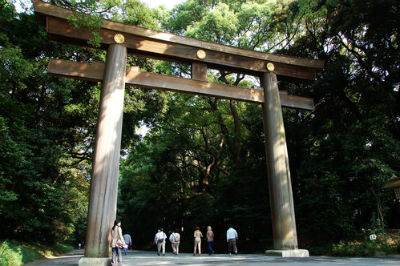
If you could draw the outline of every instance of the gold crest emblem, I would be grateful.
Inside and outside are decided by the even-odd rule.
[[[118,33],[114,35],[114,41],[119,44],[124,43],[125,39],[123,35],[119,33]]]
[[[272,63],[268,63],[267,65],[267,69],[271,72],[273,72],[275,68],[274,64]]]
[[[196,54],[197,58],[201,59],[205,59],[206,57],[206,52],[204,50],[200,49],[201,50],[198,50]]]

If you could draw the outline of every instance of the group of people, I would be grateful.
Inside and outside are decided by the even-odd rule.
[[[164,257],[165,255],[165,246],[167,237],[168,236],[164,233],[163,228],[160,228],[156,234],[154,238],[154,242],[157,246],[157,253],[160,257],[161,253]],[[168,238],[171,244],[172,250],[173,250],[173,254],[178,255],[179,253],[180,237],[180,233],[179,235],[178,230],[174,230],[176,231],[171,232],[169,238]]]
[[[111,243],[112,253],[111,266],[122,263],[122,254],[121,250],[123,250],[126,256],[128,249],[128,247],[132,245],[132,240],[130,235],[126,234],[122,236],[121,221],[116,219],[111,231],[111,236],[112,238]],[[237,245],[238,235],[236,230],[230,225],[226,235],[228,246],[228,254],[237,254]],[[165,256],[165,247],[167,236],[164,232],[163,228],[160,228],[154,238],[154,242],[157,246],[157,254]],[[194,237],[194,249],[193,256],[201,255],[201,244],[203,236],[200,227],[196,227],[193,235]],[[180,235],[177,229],[171,233],[168,239],[170,241],[173,252],[173,254],[179,255]],[[214,236],[211,226],[207,227],[206,239],[209,252],[211,256],[214,252],[213,248]]]
[[[238,235],[236,231],[231,225],[227,231],[226,237],[228,245],[228,254],[237,254],[237,243]],[[157,246],[157,254],[165,256],[165,247],[167,236],[161,227],[155,235],[154,242]],[[200,227],[196,227],[193,235],[194,237],[194,247],[193,256],[196,256],[196,254],[201,255],[201,244],[203,236],[202,232],[200,231]],[[173,254],[177,255],[179,254],[180,236],[177,229],[170,234],[169,238],[173,252]],[[210,225],[207,228],[206,238],[208,250],[210,255],[214,254],[213,246],[214,238],[214,234]]]

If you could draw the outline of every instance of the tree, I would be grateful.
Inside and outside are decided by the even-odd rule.
[[[398,27],[387,27],[382,31],[377,25],[394,25],[398,10],[396,1],[367,2],[365,6],[357,1],[340,2],[336,1],[292,1],[284,3],[280,1],[188,1],[174,9],[164,25],[167,30],[190,37],[245,48],[304,57],[318,57],[326,60],[326,69],[319,74],[317,82],[313,84],[292,84],[282,80],[280,88],[295,94],[314,97],[317,109],[311,113],[289,110],[283,111],[288,143],[298,225],[301,246],[311,247],[316,244],[333,242],[360,236],[361,228],[376,225],[376,216],[383,225],[389,215],[388,210],[394,206],[390,195],[382,190],[382,185],[399,171],[397,156],[399,150],[398,139],[398,73],[396,65],[398,61]],[[154,175],[161,176],[164,185],[182,175],[182,183],[196,184],[189,191],[194,195],[200,194],[187,202],[180,212],[188,215],[190,221],[204,222],[204,216],[221,230],[228,219],[240,214],[237,224],[253,224],[252,220],[268,224],[262,210],[266,207],[266,191],[255,193],[240,184],[254,181],[257,188],[266,188],[265,182],[261,111],[259,107],[216,99],[173,95],[167,102],[167,111],[151,124],[152,131],[142,144],[146,147],[142,156],[150,159],[152,174],[127,172],[122,174],[122,184],[129,182],[137,191],[129,196],[136,199],[141,183],[136,186],[129,181],[138,176],[149,186],[154,182]],[[242,80],[249,82],[243,86],[251,86],[248,78],[237,74],[209,71],[208,80],[238,85]],[[163,205],[159,200],[152,198],[160,207],[158,222],[167,221],[168,206]],[[170,65],[170,69],[164,64],[162,70],[177,74],[188,69]],[[173,195],[179,187],[169,186],[163,189],[157,182],[157,190],[164,190],[167,195]],[[140,156],[129,158],[125,166],[134,168]],[[374,12],[385,9],[386,16],[379,20]],[[203,213],[205,206],[212,206],[213,214]],[[264,196],[262,201],[252,198],[254,194]],[[236,195],[240,195],[241,202],[236,202]],[[132,214],[132,219],[138,219],[137,214]],[[192,180],[183,180],[188,174]],[[184,224],[192,226],[190,222],[183,220]],[[251,235],[250,228],[245,234]],[[140,193],[141,197],[145,197],[146,193]],[[128,209],[136,209],[131,204]],[[202,213],[198,217],[192,213]]]
[[[98,18],[106,18],[213,42],[259,51],[325,59],[326,67],[313,84],[296,84],[281,80],[279,87],[291,93],[315,98],[316,109],[312,112],[284,109],[284,115],[290,161],[300,246],[311,248],[322,244],[360,237],[362,227],[376,230],[397,225],[390,211],[400,207],[391,195],[382,189],[382,185],[393,176],[399,176],[399,40],[399,2],[394,0],[370,1],[285,1],[189,0],[179,5],[169,13],[164,9],[148,9],[136,0],[130,0],[117,7],[117,1],[52,1],[58,5],[97,16],[93,21],[82,20],[82,16],[71,17],[71,24],[90,26],[95,32]],[[162,226],[167,229],[184,228],[183,238],[191,239],[193,227],[212,225],[219,243],[223,243],[223,234],[229,221],[235,225],[248,251],[260,251],[272,245],[270,227],[261,106],[225,100],[140,89],[127,88],[125,96],[120,191],[118,215],[124,218],[126,229],[135,235],[138,243],[150,243],[157,227]],[[38,25],[32,14],[16,14],[12,4],[0,6],[0,178],[0,215],[3,227],[0,237],[26,240],[59,241],[73,237],[83,238],[94,138],[100,89],[98,84],[47,76],[45,69],[48,56],[79,61],[104,61],[106,53],[89,48],[80,48],[48,41],[44,29]],[[190,66],[130,56],[127,63],[148,71],[186,77],[190,74]],[[234,73],[210,70],[207,77],[211,81],[248,87],[258,83],[258,79]],[[135,133],[140,124],[146,124],[151,130],[144,138]]]
[[[3,227],[0,237],[30,241],[52,242],[70,240],[82,241],[85,235],[84,226],[87,214],[88,194],[91,171],[91,164],[100,94],[99,84],[48,76],[46,69],[49,57],[53,57],[79,61],[104,61],[105,52],[88,48],[80,48],[48,40],[44,28],[38,24],[33,14],[15,13],[13,5],[7,3],[0,8],[0,25],[3,30],[0,35],[0,102],[0,138],[0,160],[0,215]],[[145,90],[127,90],[124,123],[124,141],[122,147],[126,147],[138,137],[132,129],[140,120],[151,119],[152,113],[146,111],[148,106],[157,107],[159,99],[158,94],[147,94]],[[59,5],[91,14],[96,13],[102,16],[112,15],[115,9],[111,2],[97,3],[92,2],[56,1]],[[154,62],[131,58],[129,62],[151,70]],[[150,23],[155,23],[155,19],[146,15]]]

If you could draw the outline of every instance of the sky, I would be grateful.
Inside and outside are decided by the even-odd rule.
[[[162,5],[164,5],[167,9],[171,9],[175,7],[176,5],[185,1],[186,0],[139,0],[144,3],[148,6],[152,8]],[[17,12],[23,12],[25,7],[27,7],[29,8],[32,4],[30,0],[13,0],[12,3],[13,1],[16,5]]]
[[[142,2],[148,5],[148,6],[153,8],[158,6],[163,5],[168,9],[172,9],[173,8],[178,4],[183,2],[186,0],[139,0]]]
[[[179,4],[185,1],[186,0],[139,0],[144,3],[149,7],[155,7],[163,5],[164,6],[168,9],[172,9],[173,8],[178,4]],[[13,1],[16,5],[17,9],[18,12],[22,12],[24,9],[24,7],[30,7],[32,4],[30,0],[13,0],[12,3]]]

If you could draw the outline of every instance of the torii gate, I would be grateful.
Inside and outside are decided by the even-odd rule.
[[[277,76],[303,80],[314,80],[317,71],[323,69],[324,61],[269,54],[222,45],[110,21],[104,19],[100,30],[102,49],[108,49],[106,63],[79,63],[70,61],[51,59],[48,68],[48,73],[56,75],[102,82],[102,87],[97,129],[89,207],[87,234],[85,248],[85,257],[80,260],[79,265],[108,265],[110,234],[110,229],[116,216],[118,178],[124,94],[125,84],[139,87],[175,91],[244,101],[262,104],[265,135],[265,144],[274,244],[274,250],[266,252],[283,256],[300,257],[308,256],[308,251],[298,249],[296,226],[286,141],[281,106],[307,110],[313,110],[313,100],[280,92],[278,88]],[[87,42],[92,36],[91,30],[86,28],[75,29],[67,21],[73,11],[39,1],[33,1],[35,12],[45,25],[50,38],[75,44],[87,46]],[[136,67],[126,67],[127,53],[146,57],[191,64],[191,79],[142,72]],[[208,82],[206,78],[207,68],[210,68],[248,74],[260,77],[263,90],[244,88]]]

